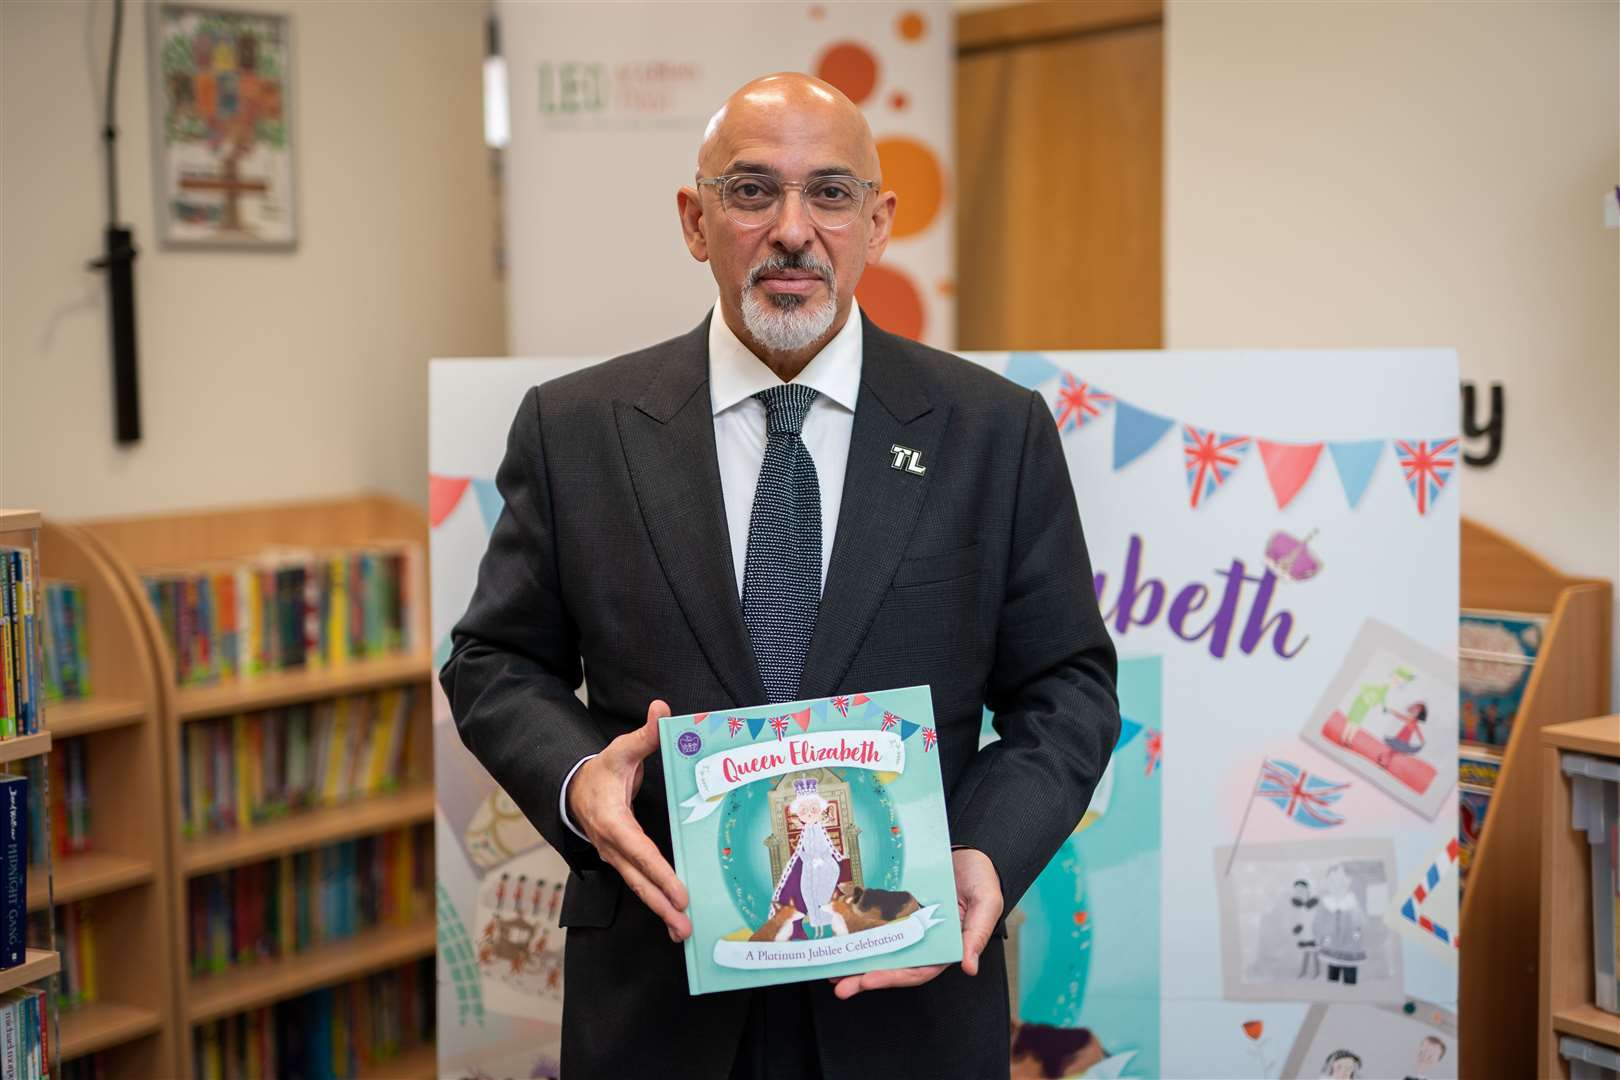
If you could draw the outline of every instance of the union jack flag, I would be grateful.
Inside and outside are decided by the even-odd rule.
[[[1185,467],[1191,495],[1191,506],[1195,509],[1225,483],[1250,446],[1250,437],[1221,434],[1211,429],[1202,429],[1186,423],[1183,427]]]
[[[899,718],[889,711],[884,711],[881,722],[881,730],[888,731],[895,726]]]
[[[743,726],[745,722],[739,717],[733,716],[727,719],[730,737],[735,737]]]
[[[847,717],[850,704],[849,698],[844,696],[836,696],[832,698],[832,705],[840,712],[841,716]]]
[[[777,735],[779,740],[781,740],[788,726],[789,718],[786,716],[772,717],[769,722],[772,729]]]
[[[1160,765],[1162,761],[1162,732],[1158,729],[1149,729],[1146,739],[1145,746],[1146,756],[1145,775],[1151,775]]]
[[[1350,786],[1348,782],[1336,782],[1313,775],[1301,767],[1283,760],[1266,758],[1263,763],[1260,778],[1252,797],[1263,798],[1282,809],[1295,821],[1308,827],[1318,829],[1343,824],[1344,818],[1330,808]]]
[[[1459,439],[1452,438],[1444,440],[1396,440],[1395,444],[1398,458],[1410,491],[1416,500],[1419,514],[1425,515],[1455,470],[1459,451]]]
[[[1102,391],[1093,385],[1078,379],[1066,371],[1061,378],[1058,393],[1058,401],[1054,408],[1055,420],[1061,433],[1081,427],[1099,416],[1114,399],[1112,395]]]
[[[925,752],[928,752],[938,739],[934,728],[924,727],[922,733],[923,743]]]

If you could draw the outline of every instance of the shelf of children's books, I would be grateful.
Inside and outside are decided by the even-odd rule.
[[[183,842],[181,861],[186,877],[193,877],[286,854],[432,820],[434,809],[434,794],[431,784],[420,784],[396,793],[358,799],[331,807],[291,814],[279,820]]]
[[[142,722],[148,714],[145,703],[137,698],[92,698],[47,702],[46,715],[49,730],[58,739],[66,738]]]
[[[0,971],[0,994],[55,974],[60,970],[60,959],[58,953],[52,951],[27,948],[24,963]]]
[[[358,1075],[358,1080],[432,1080],[439,1076],[435,1043],[429,1042],[408,1049],[394,1058],[362,1070]]]
[[[188,1019],[192,1025],[267,1005],[316,989],[348,981],[434,953],[437,927],[432,913],[405,925],[371,928],[353,937],[291,956],[242,966],[225,973],[192,977],[188,989]]]
[[[424,652],[349,661],[344,664],[272,673],[211,685],[181,687],[176,694],[176,711],[181,721],[262,709],[304,701],[317,700],[389,686],[427,680],[433,672],[432,657]]]
[[[154,1009],[108,1001],[100,1001],[65,1010],[60,1014],[61,1060],[67,1061],[129,1042],[157,1031],[162,1027],[163,1016]]]
[[[43,867],[29,866],[28,910],[42,909],[47,903],[47,883],[52,887],[50,902],[60,905],[90,898],[149,882],[154,878],[154,867],[149,861],[111,853],[89,852],[81,854],[53,857],[50,882]]]
[[[16,761],[31,757],[48,753],[51,748],[51,734],[48,730],[36,733],[0,739],[0,764]]]

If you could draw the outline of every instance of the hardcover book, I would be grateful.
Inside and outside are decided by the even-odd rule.
[[[0,839],[0,861],[4,874],[3,904],[0,913],[0,969],[14,967],[24,962],[27,915],[28,823],[28,779],[22,775],[0,775]]]
[[[866,971],[959,962],[962,941],[930,687],[912,687],[664,718],[659,726],[676,872],[687,888],[693,932],[684,944],[690,993],[698,994],[858,974]]]

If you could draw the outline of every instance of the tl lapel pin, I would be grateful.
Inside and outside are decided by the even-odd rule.
[[[926,469],[921,463],[920,452],[894,443],[890,449],[892,456],[891,467],[920,476],[925,474]]]

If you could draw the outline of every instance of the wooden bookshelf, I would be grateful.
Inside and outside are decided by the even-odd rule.
[[[434,812],[434,791],[428,783],[397,793],[355,800],[338,806],[296,814],[275,822],[184,842],[181,858],[184,871],[189,878],[294,852],[430,821]]]
[[[159,1032],[165,1023],[165,1016],[156,1009],[108,1002],[97,1002],[63,1013],[61,1020],[61,1055],[63,1060],[70,1060],[100,1051],[104,1051]]]
[[[408,1049],[393,1059],[362,1070],[357,1080],[435,1080],[440,1075],[438,1071],[435,1045],[431,1042]]]
[[[58,905],[89,899],[147,883],[155,876],[156,866],[148,859],[93,851],[54,859],[49,891],[40,868],[31,866],[30,871],[27,905],[30,911],[41,909],[51,903]]]
[[[429,915],[406,925],[371,928],[345,940],[287,957],[249,965],[221,974],[195,977],[190,980],[188,1017],[192,1023],[200,1023],[265,1005],[381,971],[430,955],[435,950],[436,922]]]
[[[55,951],[29,948],[25,952],[25,959],[23,963],[0,971],[0,994],[25,985],[57,974],[60,969],[59,956]]]
[[[58,738],[66,738],[142,722],[155,711],[145,702],[136,698],[99,697],[58,703],[51,705],[51,732]]]
[[[1620,1016],[1595,1007],[1592,907],[1591,850],[1586,833],[1572,828],[1572,781],[1562,773],[1560,758],[1563,751],[1620,760],[1620,715],[1550,725],[1542,729],[1539,765],[1543,784],[1539,963],[1539,1001],[1536,1076],[1566,1079],[1572,1074],[1558,1047],[1559,1035],[1571,1035],[1620,1051]]]
[[[23,963],[0,972],[0,993],[45,980],[47,1021],[53,1043],[59,1046],[59,1027],[52,992],[55,975],[60,971],[60,958],[55,949],[54,926],[48,915],[45,921],[45,940],[31,942],[32,947],[25,947]],[[35,510],[0,508],[0,545],[29,550],[31,580],[25,583],[36,616],[45,611],[41,559],[41,515]],[[48,755],[52,744],[48,728],[51,707],[41,699],[35,703],[40,719],[40,732],[0,741],[0,761],[11,773],[22,772],[26,758]],[[46,849],[37,865],[27,866],[29,891],[39,887],[48,898],[51,888],[52,852]],[[43,673],[43,635],[35,629],[31,661]],[[44,1063],[47,1070],[56,1068],[61,1059],[60,1050]],[[48,804],[48,783],[44,792],[30,792]],[[49,849],[50,830],[47,822],[45,833]]]
[[[82,737],[85,741],[90,808],[90,851],[55,859],[49,892],[31,876],[30,909],[89,900],[96,942],[98,1001],[60,1012],[60,1045],[63,1061],[100,1051],[108,1075],[155,1076],[171,1074],[183,1040],[175,1009],[169,912],[169,850],[163,810],[166,789],[161,751],[162,688],[141,615],[117,569],[81,529],[47,518],[40,529],[41,566],[44,577],[75,582],[84,589],[90,698],[51,704],[46,713],[48,732],[59,745],[63,738]]]
[[[1609,713],[1613,587],[1609,582],[1565,576],[1534,554],[1481,525],[1464,519],[1461,531],[1461,599],[1462,607],[1551,614],[1503,756],[1500,772],[1469,872],[1461,913],[1459,972],[1459,1077],[1551,1076],[1537,1050],[1538,1022],[1532,1003],[1541,959],[1536,930],[1541,924],[1543,885],[1534,870],[1542,865],[1544,835],[1552,835],[1541,818],[1552,789],[1546,778],[1541,738],[1547,726]],[[1587,985],[1591,991],[1589,943]]]
[[[51,748],[51,735],[48,731],[0,740],[0,765],[20,761],[29,757],[48,754]]]
[[[386,496],[364,496],[84,522],[81,528],[117,572],[124,589],[139,610],[145,642],[162,685],[161,752],[164,793],[159,801],[170,855],[166,864],[168,969],[173,973],[171,1012],[180,1032],[171,1066],[163,1074],[192,1078],[191,1039],[193,1026],[365,976],[433,953],[436,929],[431,917],[404,927],[384,927],[283,959],[207,976],[189,975],[187,883],[193,877],[433,819],[432,782],[397,793],[350,801],[336,807],[300,813],[225,834],[188,838],[181,835],[180,746],[186,723],[396,686],[417,686],[410,719],[413,739],[431,740],[430,684],[433,674],[427,614],[427,521],[420,509]],[[422,556],[408,567],[412,616],[410,653],[293,672],[279,672],[206,686],[178,686],[172,652],[146,597],[141,574],[257,556],[269,548],[329,549],[403,541],[413,542]]]

